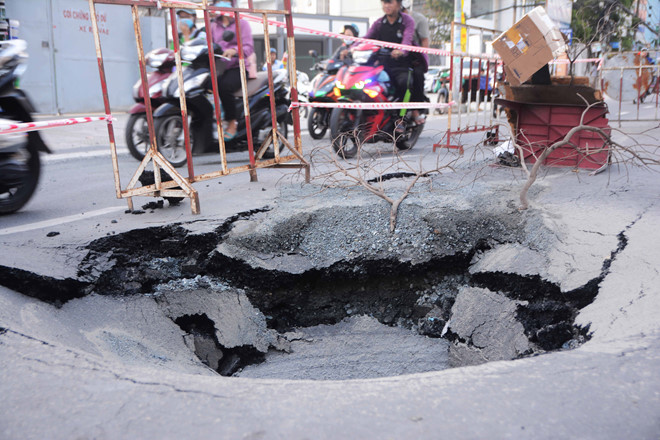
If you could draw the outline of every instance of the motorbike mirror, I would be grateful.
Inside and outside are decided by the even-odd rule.
[[[312,49],[313,50],[309,50],[309,55],[313,58],[317,58],[318,56],[318,55],[317,51]]]
[[[233,40],[235,36],[235,34],[233,31],[229,30],[225,30],[222,36],[222,40],[226,42],[229,42]]]

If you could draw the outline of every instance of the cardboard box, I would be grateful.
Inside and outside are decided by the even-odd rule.
[[[492,45],[501,58],[503,62],[508,81],[513,85],[519,85],[528,79],[538,70],[566,50],[564,37],[545,12],[543,8],[539,6],[534,9],[524,16],[512,27],[497,38]]]

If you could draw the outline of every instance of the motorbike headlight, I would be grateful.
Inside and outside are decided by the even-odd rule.
[[[352,88],[357,89],[362,89],[367,85],[371,83],[373,81],[370,79],[366,79],[366,80],[355,83]]]
[[[364,93],[368,95],[370,98],[374,99],[378,96],[379,92],[377,90],[371,89],[364,89]]]

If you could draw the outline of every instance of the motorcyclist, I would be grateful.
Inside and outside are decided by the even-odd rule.
[[[375,21],[370,28],[365,36],[365,38],[406,45],[412,45],[415,27],[415,23],[412,17],[406,14],[401,13],[401,0],[381,0],[382,8],[385,14],[382,18]],[[384,61],[384,67],[393,82],[395,86],[395,98],[399,101],[403,101],[404,95],[409,86],[409,77],[412,85],[411,62],[409,56],[408,51],[397,49],[391,50],[391,56]]]
[[[236,23],[233,16],[220,15],[211,22],[211,33],[213,41],[222,48],[224,57],[231,58],[226,62],[224,72],[218,76],[219,96],[225,115],[227,126],[224,132],[224,140],[229,141],[236,137],[237,127],[237,114],[233,94],[242,87],[239,63],[236,57],[238,50]],[[254,44],[250,24],[245,20],[240,18],[239,27],[246,70],[254,70],[252,64],[254,60]],[[232,8],[235,0],[215,2],[214,6]],[[226,41],[223,37],[226,30],[234,33],[233,39]]]
[[[179,32],[178,34],[180,43],[182,44],[186,42],[200,37],[205,38],[205,28],[197,28],[196,23],[196,14],[194,9],[178,9],[176,13],[177,17],[177,23]]]
[[[351,60],[350,55],[350,48],[354,45],[355,41],[346,39],[342,44],[335,52],[332,56],[331,59],[335,61],[342,61],[346,64],[350,64]],[[359,30],[356,24],[348,24],[344,26],[342,33],[343,35],[355,37],[359,37]]]

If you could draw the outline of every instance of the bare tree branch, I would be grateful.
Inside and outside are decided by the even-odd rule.
[[[622,163],[626,166],[631,165],[636,165],[644,167],[649,167],[653,165],[660,165],[660,157],[657,144],[651,151],[646,150],[639,140],[633,139],[633,146],[627,146],[613,140],[611,136],[611,128],[609,133],[599,127],[590,126],[583,123],[588,110],[602,102],[595,102],[587,105],[580,118],[579,124],[569,130],[563,138],[546,148],[538,158],[528,173],[528,178],[522,188],[519,196],[521,205],[520,209],[525,210],[529,208],[528,191],[537,178],[539,170],[549,155],[558,148],[569,146],[576,150],[580,148],[570,140],[581,131],[596,132],[603,141],[603,145],[593,150],[580,152],[586,156],[595,154],[608,151],[608,164],[611,163],[613,155],[621,157],[618,163]],[[521,158],[521,163],[525,164],[522,147],[516,144]],[[587,99],[579,95],[583,100],[587,103]]]
[[[446,163],[441,163],[441,156],[436,156],[434,165],[424,168],[424,156],[415,163],[405,159],[406,152],[398,151],[392,136],[392,149],[385,153],[375,147],[375,153],[363,148],[364,142],[357,142],[358,151],[356,157],[350,160],[345,159],[340,152],[336,153],[328,146],[317,147],[310,153],[310,161],[318,174],[313,179],[322,181],[323,185],[344,188],[351,188],[360,187],[390,204],[389,229],[392,234],[396,230],[398,212],[402,202],[409,196],[420,179],[429,177],[434,174],[439,174],[444,170],[454,171],[452,166],[460,157],[453,157]],[[396,196],[391,195],[392,191],[387,192],[384,182],[395,174],[402,178],[411,178],[403,190]]]

